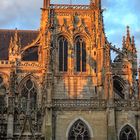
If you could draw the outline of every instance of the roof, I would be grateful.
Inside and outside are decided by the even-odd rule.
[[[12,37],[14,37],[15,31],[16,30],[10,30],[0,29],[0,60],[8,60],[8,49],[11,38]],[[35,30],[17,30],[18,36],[19,37],[21,42],[21,46],[22,48],[33,42],[33,40],[35,40],[39,33],[39,31]]]

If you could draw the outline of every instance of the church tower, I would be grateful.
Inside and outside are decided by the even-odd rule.
[[[105,34],[103,19],[103,10],[101,6],[101,0],[90,0],[88,5],[60,4],[52,4],[50,0],[43,0],[43,5],[41,9],[41,16],[40,27],[38,31],[16,30],[0,30],[0,48],[0,135],[0,139],[19,140],[137,140],[140,134],[139,122],[140,106],[140,73],[137,81],[137,54],[134,37],[130,35],[130,30],[127,26],[126,38],[124,35],[122,49],[118,49],[109,42]],[[113,62],[111,59],[111,51],[115,51],[117,54]]]

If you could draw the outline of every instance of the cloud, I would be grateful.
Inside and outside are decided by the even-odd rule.
[[[37,28],[35,27],[39,26],[40,14],[40,8],[42,4],[43,3],[37,0],[28,0],[28,2],[25,2],[25,0],[11,0],[13,1],[5,0],[1,0],[0,17],[0,28],[21,28],[23,29],[28,28],[26,29],[33,28]]]
[[[103,8],[104,6],[107,10],[104,13],[104,19],[106,32],[109,40],[111,42],[114,44],[117,44],[118,47],[121,47],[122,43],[122,36],[125,35],[126,35],[126,29],[125,29],[128,24],[130,26],[131,34],[135,36],[136,44],[139,53],[140,55],[140,48],[139,50],[140,44],[140,40],[139,42],[140,36],[140,17],[140,13],[139,9],[140,1],[138,0],[134,0],[130,2],[131,1],[125,0],[103,0]]]
[[[119,47],[121,47],[122,41],[122,36],[126,34],[126,27],[127,25],[131,26],[131,31],[134,36],[135,34],[136,44],[138,46],[140,46],[140,31],[139,33],[140,27],[140,12],[139,10],[140,0],[134,0],[130,2],[131,1],[125,0],[102,0],[102,7],[107,9],[104,13],[104,15],[105,31],[109,41],[115,44]],[[13,29],[17,27],[19,29],[38,29],[39,27],[40,22],[41,12],[40,8],[42,7],[43,0],[28,0],[28,2],[24,0],[0,0],[1,7],[0,10],[0,28],[11,28]],[[87,4],[91,1],[89,0],[86,1],[84,0],[51,0],[52,3],[70,3],[70,1],[74,4]]]

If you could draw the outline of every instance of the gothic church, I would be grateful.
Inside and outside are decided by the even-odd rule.
[[[0,140],[139,140],[140,134],[140,75],[137,80],[138,75],[137,60],[137,53],[135,45],[134,37],[130,35],[129,27],[127,27],[127,32],[123,39],[122,48],[118,49],[109,42],[105,34],[103,19],[103,11],[101,7],[101,0],[91,0],[88,5],[51,4],[49,0],[44,0],[41,16],[40,26],[39,30],[0,30]],[[117,56],[112,62],[111,58],[111,51],[116,52]]]

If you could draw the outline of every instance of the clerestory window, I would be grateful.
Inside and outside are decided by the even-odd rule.
[[[86,72],[86,44],[84,40],[80,37],[77,37],[75,43],[75,47],[76,61],[76,71],[79,72]]]
[[[66,38],[62,36],[62,37],[59,38],[58,42],[59,48],[58,46],[59,50],[59,71],[64,72],[66,72],[68,69],[68,42]]]

